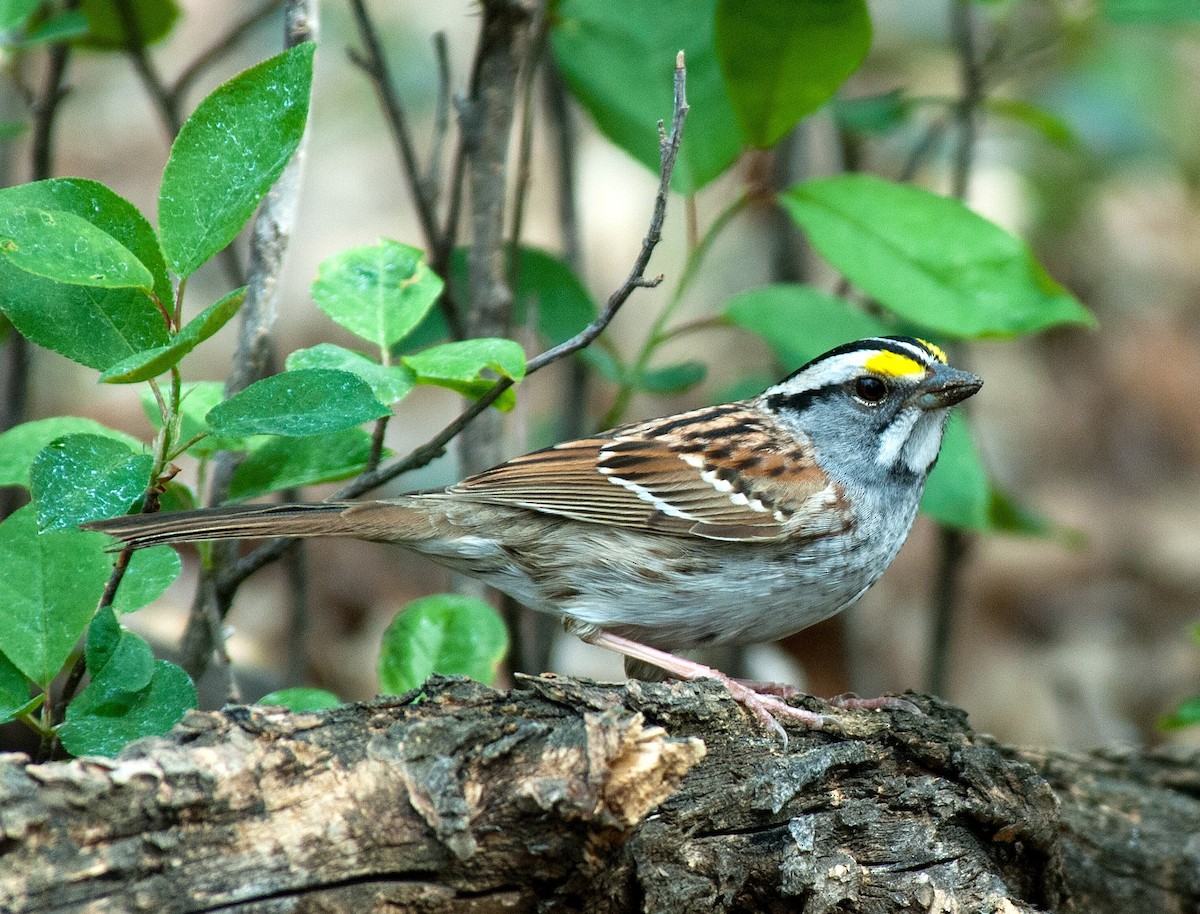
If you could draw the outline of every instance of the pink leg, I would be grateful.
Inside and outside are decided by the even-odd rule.
[[[754,715],[762,724],[778,732],[786,745],[787,735],[775,717],[798,721],[811,729],[840,730],[841,725],[837,718],[793,707],[776,697],[759,693],[752,688],[727,676],[715,669],[617,635],[602,631],[582,633],[581,638],[589,643],[609,649],[626,656],[657,666],[679,679],[689,681],[705,678],[717,680],[727,688],[735,700]]]

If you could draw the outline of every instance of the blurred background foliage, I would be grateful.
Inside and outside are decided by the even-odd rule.
[[[1050,532],[1042,536],[989,535],[967,541],[945,695],[971,712],[973,725],[1015,743],[1084,746],[1126,741],[1199,740],[1195,728],[1162,733],[1156,722],[1199,690],[1200,650],[1188,634],[1200,614],[1200,128],[1200,7],[1189,0],[996,0],[970,6],[985,85],[966,190],[969,205],[1028,241],[1049,273],[1087,306],[1099,328],[1067,327],[1016,340],[972,343],[957,354],[987,380],[971,411],[975,440],[995,481],[1016,499],[1006,511],[1035,510]],[[621,414],[634,419],[755,392],[780,373],[779,350],[717,319],[737,295],[768,283],[805,279],[824,289],[845,291],[772,200],[773,191],[799,180],[861,170],[949,194],[955,179],[956,106],[963,93],[962,55],[950,2],[872,1],[870,49],[838,96],[768,152],[741,152],[715,134],[676,176],[676,195],[650,272],[668,277],[664,288],[637,293],[614,323],[585,389],[566,363],[523,385],[501,449],[508,457]],[[358,43],[345,3],[324,4],[300,209],[283,279],[279,352],[350,339],[314,306],[308,288],[329,255],[385,236],[420,245],[421,229],[370,86],[342,51]],[[300,631],[289,612],[283,575],[274,568],[246,583],[230,621],[230,648],[249,698],[306,680],[353,700],[377,692],[374,656],[397,607],[450,583],[441,569],[385,546],[331,540],[312,564],[310,604],[318,608]],[[656,183],[653,120],[669,117],[669,61],[627,107],[634,126],[595,122],[568,98],[566,133],[577,155],[578,240],[564,237],[559,208],[560,135],[546,119],[563,116],[539,81],[523,240],[576,261],[591,297],[602,301],[624,278],[641,242]],[[941,547],[936,527],[923,517],[893,569],[846,617],[748,655],[755,677],[802,681],[816,694],[885,692],[924,686]],[[102,180],[152,218],[170,137],[128,61],[118,53],[75,53],[56,125],[53,173]],[[474,3],[397,1],[372,8],[420,149],[432,144],[441,85],[430,36],[445,33],[453,85],[467,80],[479,21]],[[34,348],[28,418],[80,413],[144,439],[149,431],[135,388],[94,386],[94,374],[49,352]],[[171,78],[246,11],[245,3],[194,0],[147,32],[156,64]],[[20,127],[46,61],[29,49],[9,55],[0,100],[0,162],[9,184],[31,180],[30,137]],[[681,275],[690,279],[673,316],[697,329],[664,342],[655,364],[707,367],[627,391],[605,367],[605,351],[634,359]],[[388,445],[401,454],[437,432],[461,405],[450,391],[420,387],[390,425]],[[190,88],[185,112],[219,82],[279,50],[279,22],[268,16]],[[194,561],[158,605],[125,620],[160,645],[177,645],[194,585]],[[618,662],[565,639],[551,658],[555,669],[617,679]],[[189,379],[224,379],[235,340],[225,332],[189,359]],[[188,296],[197,311],[230,289],[219,262],[194,275]],[[571,70],[586,51],[564,30],[551,38],[569,88],[586,101],[590,91]],[[449,484],[460,475],[453,454],[403,478],[396,491]],[[746,197],[692,277],[687,253],[715,218]],[[705,140],[704,73],[690,67],[690,142]],[[639,124],[645,136],[642,165],[608,138]],[[589,5],[561,0],[554,15],[566,18]],[[651,66],[637,47],[628,47],[630,68]],[[561,401],[583,388],[587,407]],[[664,22],[680,11],[662,0]]]

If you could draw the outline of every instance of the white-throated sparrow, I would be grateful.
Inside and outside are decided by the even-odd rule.
[[[173,541],[248,537],[336,535],[396,543],[477,578],[540,611],[556,614],[579,637],[684,679],[717,677],[749,711],[773,726],[777,715],[820,726],[831,722],[668,651],[719,643],[752,643],[776,640],[833,615],[853,604],[890,564],[911,529],[926,480],[941,446],[948,408],[979,391],[981,379],[947,365],[944,352],[932,344],[904,336],[854,341],[823,354],[755,398],[629,425],[525,455],[446,488],[382,501],[232,507],[164,514],[133,515],[85,524],[138,548]]]

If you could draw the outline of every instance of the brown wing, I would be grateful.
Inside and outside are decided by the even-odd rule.
[[[810,445],[745,403],[733,403],[628,426],[598,436],[571,441],[518,458],[449,487],[443,494],[469,501],[511,505],[588,522],[645,529],[723,540],[769,540],[798,535],[819,536],[840,528],[839,506],[841,491],[814,462]]]

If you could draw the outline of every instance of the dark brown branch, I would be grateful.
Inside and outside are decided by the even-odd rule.
[[[656,287],[663,277],[646,279],[644,275],[651,256],[661,237],[671,177],[679,151],[687,112],[685,60],[682,51],[677,57],[674,81],[674,111],[669,134],[659,122],[660,140],[660,181],[648,230],[636,259],[627,277],[613,293],[596,319],[575,336],[529,360],[526,367],[526,377],[588,346],[603,332],[636,289]],[[445,448],[474,418],[492,405],[514,382],[507,378],[500,378],[490,391],[469,406],[436,436],[404,457],[374,472],[361,475],[335,493],[330,500],[355,498],[407,472],[425,465],[443,454]],[[261,568],[275,560],[295,539],[277,538],[268,541],[243,558],[221,578],[221,593],[231,594],[242,581]]]

